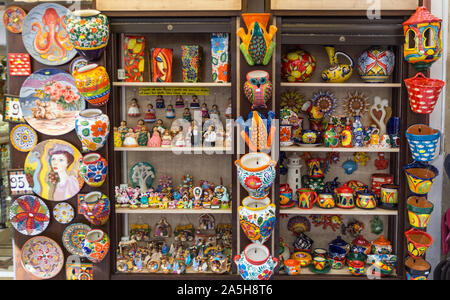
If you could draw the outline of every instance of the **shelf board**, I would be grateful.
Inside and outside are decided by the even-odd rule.
[[[154,209],[150,208],[146,209],[140,208],[137,209],[121,208],[116,209],[116,214],[203,214],[207,213],[212,214],[232,214],[232,209]]]
[[[215,152],[223,152],[223,154],[228,154],[229,151],[231,155],[232,148],[222,147],[177,147],[173,148],[153,147],[115,147],[113,151],[124,152],[172,152],[176,153],[195,152],[193,153],[200,152],[213,152],[219,154]]]
[[[286,280],[288,276],[291,277],[300,277],[299,280],[302,276],[340,276],[352,278],[357,279],[367,279],[367,275],[360,276],[356,276],[351,274],[347,266],[341,269],[332,269],[327,273],[323,274],[317,273],[315,273],[309,270],[309,267],[305,267],[307,268],[302,268],[299,275],[294,276],[290,276],[286,274],[281,274],[279,275],[281,278],[286,277]],[[387,279],[389,278],[393,278],[397,277],[395,267],[392,272],[388,277],[383,277]]]
[[[231,87],[231,83],[225,83],[203,82],[193,83],[185,82],[113,82],[112,85],[118,87]]]
[[[379,208],[368,210],[358,208],[348,209],[337,208],[329,209],[324,209],[317,207],[315,207],[311,209],[306,209],[294,208],[286,209],[280,208],[280,214],[301,215],[360,215],[378,215],[395,216],[399,215],[397,210],[387,210]]]
[[[0,139],[0,145],[7,144],[11,143],[10,142],[10,136],[8,135],[6,136],[1,136]]]
[[[403,83],[318,83],[306,82],[300,83],[282,82],[280,87],[299,87],[297,88],[304,87],[337,88],[401,88]]]
[[[386,149],[376,148],[365,147],[353,148],[345,148],[341,147],[337,148],[321,147],[310,147],[294,146],[290,146],[288,147],[282,147],[281,146],[280,151],[291,152],[373,152],[398,153],[400,152],[400,148],[390,148]]]

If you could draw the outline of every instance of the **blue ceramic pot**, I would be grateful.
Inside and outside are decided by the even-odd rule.
[[[421,161],[428,162],[433,160],[437,154],[437,147],[440,135],[440,131],[427,126],[423,124],[417,124],[409,127],[407,131],[406,130],[406,135],[412,155],[412,156],[415,161]]]

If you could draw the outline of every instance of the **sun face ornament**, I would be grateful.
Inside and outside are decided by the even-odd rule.
[[[261,70],[251,71],[252,72],[247,73],[247,80],[244,85],[244,92],[246,96],[252,105],[252,110],[258,108],[262,108],[266,109],[267,107],[266,103],[272,99],[272,95],[273,87],[272,83],[269,79],[269,73],[265,71]]]
[[[314,93],[312,100],[315,106],[319,107],[322,112],[323,112],[325,116],[329,116],[332,115],[335,110],[337,105],[337,101],[335,97],[334,93],[333,93],[329,91],[320,91],[316,93]]]
[[[357,91],[353,93],[350,92],[345,100],[345,108],[347,115],[353,116],[360,116],[367,112],[369,107],[368,104],[368,99],[364,94]]]
[[[281,94],[281,103],[280,105],[282,109],[288,109],[292,111],[297,114],[301,113],[302,104],[303,106],[304,97],[302,94],[297,91],[288,91]]]

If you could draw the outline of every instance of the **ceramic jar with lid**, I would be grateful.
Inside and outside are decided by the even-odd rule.
[[[391,242],[384,237],[384,235],[381,235],[380,237],[372,242],[373,246],[373,253],[376,254],[388,254],[388,255],[392,253],[392,247]]]
[[[354,193],[353,189],[349,187],[346,185],[343,186],[335,189],[336,197],[336,206],[340,208],[346,209],[350,209],[355,207],[354,194],[352,193]]]
[[[357,194],[356,201],[356,205],[358,208],[365,209],[373,209],[377,207],[376,195],[372,192],[367,189],[363,190],[365,191],[360,191],[355,194]]]
[[[372,249],[372,244],[368,241],[361,235],[360,235],[352,241],[351,250],[349,251],[356,253],[361,253],[367,255],[368,255],[371,253]]]
[[[337,238],[329,243],[329,247],[328,250],[330,254],[335,253],[341,253],[339,254],[345,253],[346,256],[350,250],[350,245],[344,240],[343,240],[341,236],[337,236]]]

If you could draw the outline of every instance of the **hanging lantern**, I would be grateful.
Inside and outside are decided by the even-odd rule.
[[[417,70],[422,72],[427,70],[430,67],[432,63],[440,58],[442,54],[442,43],[441,24],[442,20],[432,15],[424,6],[420,6],[412,16],[405,22],[403,24],[405,38],[404,51],[404,57],[407,62],[412,63]]]

